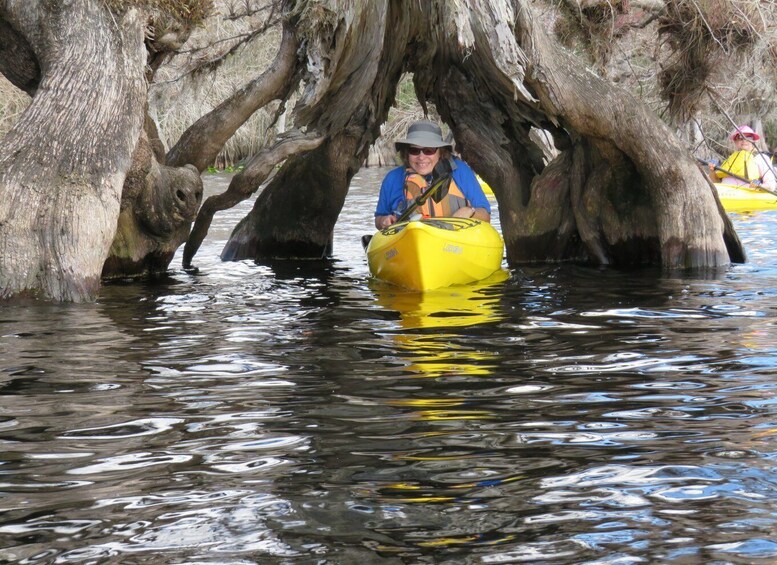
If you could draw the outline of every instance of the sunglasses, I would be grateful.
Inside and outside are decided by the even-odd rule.
[[[428,148],[412,147],[408,147],[408,154],[413,155],[418,155],[422,153],[427,156],[434,155],[438,150],[438,148]]]
[[[749,137],[741,135],[736,135],[734,138],[735,141],[744,140],[751,141],[751,139]]]

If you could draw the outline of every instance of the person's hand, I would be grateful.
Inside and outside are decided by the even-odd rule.
[[[397,219],[395,215],[382,216],[384,217],[379,218],[377,228],[381,230],[385,229],[395,223]]]
[[[714,171],[715,169],[715,164],[713,162],[709,162],[708,165],[710,171]]]

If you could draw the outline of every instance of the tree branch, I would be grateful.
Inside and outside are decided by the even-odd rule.
[[[251,115],[274,99],[286,96],[291,89],[297,61],[297,39],[289,24],[284,24],[283,38],[276,58],[271,66],[257,78],[247,84],[213,110],[198,120],[186,130],[174,147],[167,153],[167,164],[171,166],[193,165],[201,172],[213,163],[226,142]]]
[[[40,69],[35,55],[30,45],[24,37],[17,32],[5,21],[0,18],[0,72],[14,85],[32,96],[37,89],[40,79]]]
[[[249,161],[245,169],[234,177],[226,191],[220,194],[209,197],[202,205],[184,248],[182,264],[184,269],[192,269],[191,262],[205,237],[216,212],[228,209],[248,198],[255,192],[279,163],[294,154],[304,151],[309,151],[319,146],[325,138],[315,133],[304,134],[295,130],[271,147],[260,152]]]

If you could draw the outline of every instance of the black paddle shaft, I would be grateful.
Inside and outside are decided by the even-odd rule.
[[[417,208],[422,205],[450,179],[451,175],[449,174],[445,174],[436,181],[428,190],[416,197],[412,205],[405,210],[397,219],[396,223],[402,222],[408,219]]]
[[[726,175],[744,182],[751,184],[753,181],[722,168],[716,165],[713,165],[714,169],[724,173]],[[777,196],[777,192],[757,184],[757,188],[771,194]],[[711,164],[709,162],[697,157],[697,161],[707,166]]]

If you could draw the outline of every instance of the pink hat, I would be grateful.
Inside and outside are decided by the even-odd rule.
[[[760,137],[752,128],[747,125],[740,125],[730,134],[729,139],[733,141],[739,135],[750,138],[754,141],[759,141]]]

